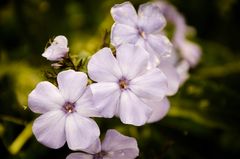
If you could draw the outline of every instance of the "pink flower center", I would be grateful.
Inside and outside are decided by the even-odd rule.
[[[118,83],[119,83],[119,86],[121,90],[124,90],[128,89],[129,81],[127,79],[123,78],[121,79],[120,79]]]
[[[67,102],[66,102],[63,107],[64,111],[67,113],[71,113],[75,111],[75,105],[73,103]]]
[[[139,33],[144,40],[146,37],[145,31],[144,33],[143,31]]]
[[[138,29],[138,33],[140,36],[141,37],[144,39],[146,39],[146,34],[143,29],[139,28]]]

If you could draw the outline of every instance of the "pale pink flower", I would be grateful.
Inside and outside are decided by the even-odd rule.
[[[148,101],[158,101],[162,100],[166,93],[167,89],[167,81],[165,76],[160,69],[156,68],[148,70],[147,68],[149,59],[148,53],[142,48],[138,46],[129,44],[123,44],[116,49],[116,59],[109,48],[104,48],[99,51],[94,55],[93,55],[88,64],[88,71],[90,78],[99,83],[95,83],[89,86],[93,93],[93,98],[97,108],[101,110],[101,114],[105,117],[111,118],[115,115],[120,117],[121,121],[126,124],[130,124],[138,126],[145,124],[150,117],[152,113],[152,109],[150,105],[148,105]]]
[[[185,21],[185,19],[177,10],[174,6],[164,1],[158,1],[152,4],[155,4],[160,9],[162,13],[165,17],[168,22],[172,23],[175,27],[174,33],[173,35],[172,42],[177,50],[179,50],[180,55],[178,55],[189,63],[190,67],[195,67],[198,63],[202,54],[201,49],[197,44],[190,41],[186,39],[186,37],[189,31],[188,27]]]
[[[153,3],[155,5],[160,9],[162,13],[165,17],[167,21],[168,22],[174,25],[175,28],[173,33],[172,42],[174,46],[175,50],[174,58],[170,58],[171,62],[176,69],[178,74],[179,74],[180,84],[183,84],[189,77],[189,70],[194,67],[198,64],[201,57],[202,53],[200,46],[193,42],[189,41],[186,37],[189,32],[189,26],[186,24],[185,19],[182,15],[174,6],[169,3],[165,1],[158,1]]]
[[[43,114],[35,120],[33,124],[33,133],[38,141],[48,147],[56,149],[62,147],[67,140],[68,147],[73,150],[79,150],[84,149],[90,146],[99,137],[100,133],[99,129],[97,125],[94,120],[88,117],[95,117],[99,115],[95,108],[93,106],[92,98],[92,94],[91,90],[87,86],[87,81],[88,79],[85,73],[80,72],[76,72],[72,70],[68,70],[59,73],[57,77],[58,88],[49,82],[45,81],[38,84],[34,90],[30,93],[28,97],[28,101],[29,107],[33,112]]]
[[[116,130],[112,129],[108,130],[105,136],[105,138],[101,144],[99,138],[96,143],[84,151],[88,153],[84,153],[78,152],[76,153],[72,153],[68,155],[66,159],[132,159],[136,158],[139,154],[139,151],[136,139],[131,137],[125,136],[116,131]]]
[[[50,46],[46,49],[45,50],[43,54],[41,55],[51,61],[58,61],[65,57],[69,51],[67,38],[64,36],[60,35],[55,38],[54,39]]]
[[[115,22],[112,27],[111,36],[111,44],[117,47],[125,43],[135,44],[140,46],[144,48],[150,55],[150,59],[151,63],[150,64],[154,66],[158,64],[162,56],[169,55],[172,51],[172,45],[166,36],[161,33],[162,29],[165,27],[166,23],[165,19],[161,13],[159,8],[151,3],[148,3],[140,5],[138,11],[138,15],[133,6],[130,2],[123,2],[125,3],[115,5],[111,10],[111,14]]]
[[[147,3],[139,6],[138,15],[130,2],[124,2],[126,3],[119,4],[112,7],[111,12],[112,16],[115,21],[115,23],[112,28],[111,41],[114,46],[120,46],[121,44],[128,43],[139,45],[145,49],[149,53],[150,57],[149,68],[155,67],[157,66],[167,76],[168,86],[168,91],[167,95],[172,95],[176,93],[178,89],[179,85],[179,77],[174,63],[167,60],[171,56],[175,56],[173,51],[172,46],[166,36],[160,34],[163,28],[165,27],[166,23],[165,19],[162,14],[158,6],[153,3]],[[163,55],[170,55],[168,56],[161,56]]]

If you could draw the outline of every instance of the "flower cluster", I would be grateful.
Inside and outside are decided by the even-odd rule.
[[[34,121],[33,128],[33,132],[38,141],[48,147],[56,149],[60,148],[67,142],[68,147],[72,150],[83,151],[70,154],[66,159],[78,159],[93,158],[101,159],[105,158],[124,159],[132,159],[137,157],[139,152],[136,140],[133,138],[125,136],[114,130],[108,130],[101,146],[99,138],[100,132],[98,125],[91,117],[101,117],[106,118],[119,117],[122,123],[137,126],[141,126],[145,124],[158,121],[166,115],[169,109],[170,103],[166,97],[175,94],[182,82],[181,63],[175,58],[181,56],[175,51],[176,47],[180,48],[182,59],[190,66],[195,66],[198,60],[194,57],[199,55],[191,54],[195,46],[176,31],[173,45],[165,34],[164,29],[167,20],[175,22],[169,12],[178,13],[172,9],[168,9],[169,5],[164,3],[148,3],[140,5],[137,13],[130,1],[112,6],[111,14],[115,22],[112,27],[111,32],[111,44],[115,49],[105,47],[96,52],[90,59],[87,65],[87,74],[76,69],[76,67],[61,71],[57,75],[56,80],[57,86],[47,81],[40,82],[33,91],[29,94],[28,101],[29,107],[33,112],[42,114]],[[41,55],[51,61],[56,61],[59,65],[72,59],[68,56],[69,51],[67,38],[63,36],[57,36],[50,45]],[[87,84],[90,79],[92,84]]]
[[[175,66],[179,75],[180,79],[180,83],[182,84],[186,81],[189,76],[188,72],[189,72],[190,68],[194,68],[198,63],[202,54],[201,49],[197,44],[187,39],[187,35],[191,33],[193,28],[188,27],[186,24],[184,17],[177,11],[175,7],[168,3],[164,1],[158,1],[154,3],[161,11],[161,12],[169,23],[173,24],[175,27],[174,33],[171,41],[172,41],[174,47],[175,55],[170,58],[170,60]]]

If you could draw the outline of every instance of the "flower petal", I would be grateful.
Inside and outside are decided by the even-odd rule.
[[[56,149],[57,149],[63,146],[66,141],[65,134],[65,123],[66,117],[64,112],[60,110],[54,110],[56,111],[51,111],[44,114],[39,117],[34,121],[32,129],[33,131],[33,133],[38,141],[44,145],[51,148]]]
[[[114,5],[111,9],[111,14],[115,22],[128,25],[132,26],[136,26],[137,20],[137,14],[135,9],[131,3],[129,2],[125,2],[121,4],[118,4]]]
[[[139,37],[138,30],[136,28],[123,24],[118,23],[114,23],[111,30],[111,44],[114,46],[118,46],[125,43],[129,43],[134,44],[138,41]]]
[[[131,91],[134,92],[137,96],[142,98],[149,99],[161,100],[165,95],[167,91],[167,81],[166,77],[159,68],[155,68],[148,71],[144,74],[136,78],[131,81],[129,86]]]
[[[101,150],[101,143],[99,137],[96,141],[87,148],[83,150],[81,150],[90,154],[95,154],[100,152]]]
[[[103,141],[102,146],[102,150],[109,153],[108,154],[107,157],[109,157],[113,159],[131,159],[135,158],[139,155],[139,151],[136,139],[131,137],[125,136],[116,131],[116,130],[111,129],[109,130],[108,130]]]
[[[144,103],[134,94],[131,91],[127,90],[122,92],[120,101],[119,110],[119,114],[121,121],[125,124],[131,124],[137,126],[139,126],[144,125],[150,116],[152,112],[152,109],[150,108]]]
[[[83,150],[85,149],[95,142],[98,137],[99,137],[100,133],[98,126],[95,121],[89,118],[83,117],[77,113],[71,113],[66,119],[66,125],[65,130],[66,134],[66,138],[68,146],[71,150]]]
[[[160,61],[158,57],[154,54],[149,54],[149,59],[148,68],[149,70],[153,68],[156,68],[160,63]]]
[[[93,155],[83,153],[77,152],[79,153],[72,153],[68,155],[66,159],[93,159]]]
[[[46,60],[54,61],[58,61],[62,59],[67,53],[69,50],[68,48],[64,48],[54,45],[50,46],[42,53],[43,58],[44,57],[48,59]]]
[[[62,46],[67,47],[68,43],[68,41],[66,37],[62,35],[58,35],[60,36],[55,37],[54,42],[56,44],[58,44]]]
[[[157,56],[157,57],[161,59],[162,56],[167,56],[171,54],[173,50],[173,47],[169,40],[166,36],[158,34],[154,35],[153,34],[149,34],[147,37],[147,40],[145,40],[145,48],[148,52],[153,54]]]
[[[176,67],[175,67],[171,64],[168,63],[168,61],[164,62],[166,61],[161,61],[161,62],[158,67],[165,75],[167,79],[168,87],[167,95],[174,95],[178,90],[180,83],[180,78],[178,73]]]
[[[93,55],[88,64],[88,73],[91,79],[95,81],[100,82],[105,81],[103,82],[110,81],[118,81],[118,79],[122,76],[121,71],[116,60],[111,51],[110,48],[104,48],[100,50],[95,54]]]
[[[78,72],[71,70],[66,70],[68,71],[63,71],[59,73],[57,77],[58,85],[60,91],[64,97],[67,102],[75,103],[78,99],[82,94],[85,90],[87,83],[87,81],[88,79],[86,74],[82,72]]]
[[[52,44],[46,49],[42,55],[44,57],[51,61],[57,61],[61,59],[65,56],[66,56],[66,55],[69,50],[69,48],[67,46],[68,43],[66,37],[64,36],[57,36],[54,40]]]
[[[130,44],[122,44],[116,51],[116,57],[123,74],[123,76],[129,80],[130,80],[146,71],[148,64],[148,53],[142,48],[141,47]]]
[[[199,62],[201,55],[201,51],[200,47],[196,44],[192,42],[186,40],[183,42],[181,42],[180,47],[179,45],[181,52],[181,53],[184,59],[186,59],[189,63],[191,67],[197,66],[195,65]]]
[[[188,72],[190,68],[190,64],[185,60],[182,60],[177,66],[177,71],[180,77],[180,84],[183,84],[189,77],[189,72]]]
[[[145,103],[148,103],[148,107],[149,106],[153,109],[153,113],[152,114],[148,120],[148,123],[151,123],[156,122],[160,120],[164,117],[165,117],[169,110],[170,106],[170,104],[167,98],[166,97],[161,100],[159,101],[153,101],[155,100],[150,101],[145,100]]]
[[[120,92],[121,94],[119,87],[117,83],[103,82],[99,83],[95,83],[90,85],[93,95],[93,99],[95,106],[98,110],[100,110],[101,115],[107,118],[111,118],[115,115],[118,105],[120,97]]]
[[[141,29],[145,32],[148,33],[152,33],[157,32],[161,30],[165,27],[166,23],[166,21],[164,17],[161,12],[161,11],[157,6],[152,4],[153,3],[147,3],[140,5],[138,12],[139,18],[138,24]]]
[[[55,86],[49,82],[45,81],[44,82],[40,82],[36,87],[28,96],[28,105],[31,110],[36,113],[42,113],[40,114],[47,112],[51,110],[61,109],[61,105],[62,107],[64,104],[64,100],[56,86]]]
[[[77,101],[75,104],[75,108],[78,113],[85,117],[100,117],[99,111],[98,111],[93,102],[93,97],[92,92],[90,88],[91,87],[87,87],[87,88],[83,94]]]
[[[167,20],[169,22],[174,25],[175,31],[174,29],[174,34],[172,38],[172,42],[176,45],[173,45],[178,47],[178,46],[181,42],[185,40],[186,30],[187,32],[187,26],[184,18],[177,10],[174,6],[167,2],[163,1],[159,1],[155,3],[154,3],[161,11],[164,16]]]
[[[149,58],[148,58],[149,60],[147,68],[148,69],[156,68],[159,64],[160,63],[159,59],[155,54],[151,53],[148,52]],[[147,43],[146,43],[145,39],[142,38],[138,39],[137,43],[136,44],[136,45],[142,47],[145,51],[147,47],[146,46]]]

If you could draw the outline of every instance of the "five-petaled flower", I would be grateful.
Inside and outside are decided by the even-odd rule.
[[[99,137],[100,133],[98,126],[93,119],[88,117],[95,117],[99,116],[97,110],[93,107],[92,96],[91,90],[87,86],[87,82],[88,80],[86,74],[81,72],[76,72],[72,70],[66,70],[68,71],[63,71],[57,75],[58,88],[49,82],[45,81],[39,83],[36,87],[29,95],[28,101],[29,107],[33,112],[43,114],[35,120],[33,124],[33,132],[39,142],[43,144],[48,147],[56,149],[62,147],[66,141],[70,149],[75,150],[79,150],[84,149],[90,146]]]
[[[79,152],[75,153],[71,153],[66,159],[132,159],[136,158],[139,154],[139,151],[137,143],[135,139],[131,137],[125,136],[116,131],[116,130],[112,129],[108,130],[105,136],[105,138],[101,144],[99,139],[97,140],[95,144],[91,145],[88,149],[84,150],[86,153]]]
[[[58,61],[65,57],[67,54],[69,50],[68,45],[67,47],[68,43],[67,38],[64,36],[60,35],[60,36],[55,37],[53,41],[50,46],[46,49],[45,50],[43,54],[41,55],[51,61]]]
[[[115,115],[120,117],[121,121],[126,124],[130,124],[138,126],[145,124],[152,114],[152,104],[156,103],[159,107],[158,112],[153,112],[159,115],[157,116],[165,115],[168,109],[160,107],[169,107],[165,104],[160,104],[166,93],[167,89],[167,81],[165,76],[160,69],[156,68],[148,70],[147,68],[149,59],[148,53],[142,48],[138,46],[130,44],[123,44],[116,49],[116,59],[109,48],[103,48],[94,55],[93,55],[88,64],[88,73],[91,79],[98,82],[90,85],[93,95],[93,100],[97,108],[101,111],[101,115],[110,118]]]
[[[158,65],[162,57],[168,55],[172,52],[172,45],[168,39],[165,35],[161,34],[161,30],[165,27],[166,23],[165,19],[160,11],[158,7],[150,3],[147,3],[140,6],[137,14],[133,6],[130,2],[123,2],[125,3],[115,5],[111,10],[111,14],[115,22],[112,27],[111,36],[111,44],[117,47],[125,43],[127,43],[139,45],[145,49],[150,55],[150,66],[154,66]]]

